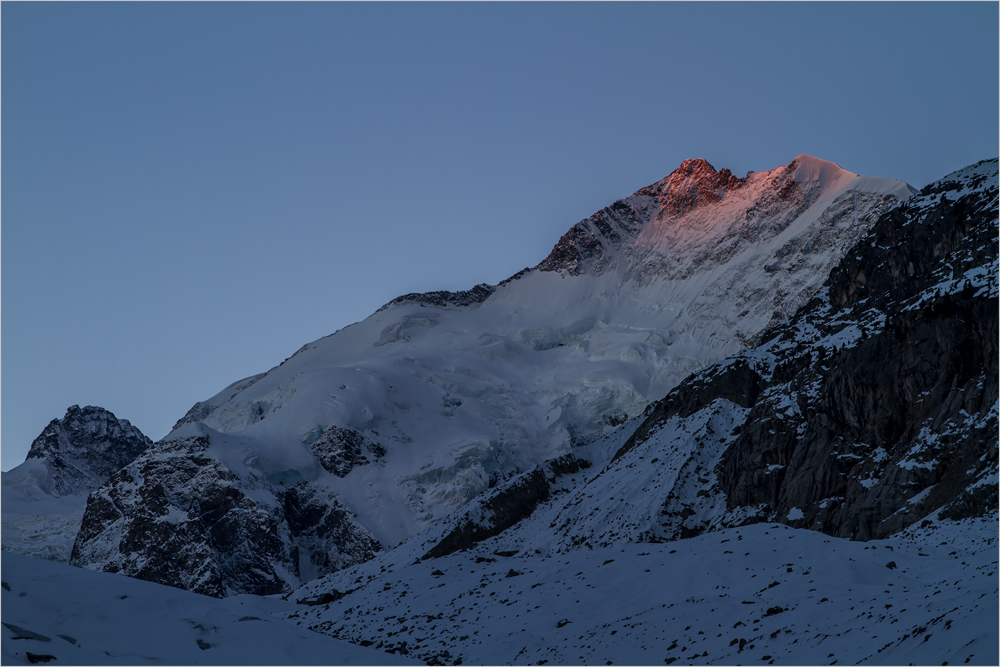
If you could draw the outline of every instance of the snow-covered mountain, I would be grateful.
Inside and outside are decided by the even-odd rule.
[[[54,419],[33,442],[24,463],[2,474],[2,549],[59,561],[67,561],[81,522],[89,493],[105,482],[111,475],[147,449],[153,443],[127,420],[120,420],[104,408],[71,406],[62,419]]]
[[[762,344],[694,374],[615,433],[499,484],[434,526],[375,559],[311,582],[292,597],[317,606],[291,614],[317,631],[435,662],[532,664],[784,662],[794,664],[996,663],[998,642],[997,529],[998,475],[998,160],[989,160],[951,174],[884,215],[831,272],[820,293],[788,321],[770,330]]]
[[[998,384],[997,163],[995,159],[952,174],[887,214],[832,272],[822,292],[789,321],[771,330],[767,341],[696,373],[619,431],[565,458],[546,463],[485,493],[423,536],[436,541],[426,552],[437,557],[494,537],[503,549],[569,550],[581,544],[612,546],[624,543],[670,541],[728,527],[769,520],[858,540],[889,536],[936,511],[952,518],[981,515],[997,507]],[[530,517],[548,527],[521,537],[519,520]]]
[[[4,553],[3,662],[372,663],[418,659],[427,664],[931,664],[998,664],[998,445],[1000,301],[998,286],[998,160],[958,170],[912,196],[902,183],[860,178],[804,155],[786,167],[740,179],[697,160],[573,227],[542,263],[496,286],[400,297],[364,321],[305,347],[274,370],[241,381],[192,408],[166,439],[115,459],[102,444],[98,462],[72,465],[108,479],[91,493],[70,562],[150,581],[142,582]],[[59,483],[45,473],[4,489],[4,548],[8,544],[7,493],[23,487],[52,501]],[[25,471],[61,458],[63,426],[45,436]]]
[[[913,192],[904,182],[858,176],[817,158],[802,155],[785,166],[739,178],[702,160],[688,160],[670,175],[576,224],[540,264],[494,286],[482,285],[463,293],[410,294],[395,300],[364,321],[309,344],[272,371],[236,383],[191,409],[169,436],[96,494],[75,553],[73,562],[209,592],[271,592],[366,558],[427,528],[490,487],[541,462],[593,442],[638,414],[696,369],[741,350],[768,326],[784,320],[815,295],[830,269],[881,214]],[[191,490],[205,485],[231,500],[231,534],[214,535],[188,502]],[[331,538],[315,512],[302,512],[297,496],[301,488],[336,510],[342,538]],[[184,543],[204,545],[194,560],[215,564],[195,577],[173,546],[182,534]],[[245,557],[222,557],[219,546],[236,535],[248,546]],[[261,514],[275,518],[262,533],[256,529]],[[261,572],[249,581],[234,573]],[[158,525],[151,541],[146,523]],[[162,567],[169,556],[178,566]]]

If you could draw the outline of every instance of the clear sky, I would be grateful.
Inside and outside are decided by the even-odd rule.
[[[701,157],[736,173],[773,168],[807,152],[864,175],[899,178],[919,187],[957,168],[998,154],[998,3],[395,4],[2,3],[2,469],[18,465],[43,427],[73,404],[104,406],[158,440],[194,404],[242,377],[268,370],[309,342],[365,317],[399,294],[496,282],[542,259],[570,225],[672,171],[685,158]]]

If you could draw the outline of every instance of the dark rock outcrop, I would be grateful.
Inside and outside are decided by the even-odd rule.
[[[210,443],[206,436],[157,443],[156,447],[114,475],[90,497],[70,561],[75,566],[123,574],[216,597],[245,593],[263,595],[288,592],[301,583],[302,566],[307,566],[309,576],[317,576],[372,558],[382,547],[331,494],[303,483],[287,487],[273,486],[261,474],[245,480],[207,453]]]
[[[442,557],[467,548],[499,534],[531,515],[540,503],[548,500],[551,495],[553,483],[560,477],[578,472],[591,466],[590,462],[568,454],[548,461],[514,477],[471,501],[467,506],[447,520],[450,527],[441,539],[423,555],[423,559]]]
[[[454,527],[421,558],[438,558],[466,548],[500,533],[531,515],[540,502],[547,500],[550,495],[549,483],[542,467],[535,467],[530,471],[522,474],[488,492],[484,498],[477,498],[472,501],[473,507],[462,511],[462,515]]]
[[[354,467],[369,464],[385,456],[386,452],[382,446],[372,441],[356,431],[346,428],[331,426],[324,430],[318,439],[308,445],[323,467],[329,472],[339,477],[345,477]]]
[[[155,456],[141,457],[115,475],[91,495],[70,563],[79,567],[119,573],[216,597],[242,592],[264,595],[285,592],[289,588],[276,567],[293,573],[298,568],[290,548],[287,529],[280,520],[280,514],[245,495],[240,478],[217,460],[206,456],[208,438],[193,438],[157,444]]]
[[[687,417],[705,408],[715,400],[726,399],[742,407],[750,407],[755,403],[762,390],[763,380],[746,360],[738,359],[732,363],[717,365],[691,377],[672,391],[667,397],[649,406],[646,411],[647,418],[613,456],[612,461],[619,459],[638,444],[646,441],[673,416]]]
[[[447,291],[435,291],[423,293],[411,293],[398,297],[381,307],[375,312],[381,312],[391,306],[407,302],[424,304],[442,307],[449,306],[466,307],[481,303],[491,296],[497,287],[483,283],[476,286],[469,290],[463,290],[455,292]]]
[[[382,551],[382,546],[371,534],[357,523],[353,514],[331,493],[326,489],[306,484],[298,484],[284,490],[281,496],[285,519],[298,553],[297,574],[305,580],[342,569],[370,559]],[[309,565],[306,573],[306,561]]]

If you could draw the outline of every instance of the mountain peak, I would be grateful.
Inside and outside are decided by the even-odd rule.
[[[846,175],[852,178],[857,175],[845,170],[835,163],[806,154],[800,154],[788,166],[795,180],[800,183],[806,183],[817,182],[823,186]]]
[[[696,158],[694,159],[685,159],[677,169],[673,173],[686,171],[689,172],[700,172],[710,170],[712,174],[717,172],[712,165],[706,160],[702,158]]]
[[[823,199],[817,215],[849,188],[878,196],[879,201],[906,199],[914,190],[899,180],[861,178],[833,163],[803,153],[788,163],[763,172],[750,172],[741,179],[725,168],[717,171],[705,158],[686,159],[664,179],[645,187],[573,226],[536,268],[542,271],[565,271],[573,275],[584,273],[600,274],[615,262],[629,272],[676,277],[725,260],[748,243],[757,243],[780,232],[808,208]],[[874,198],[863,206],[866,210],[876,202]]]
[[[680,166],[660,181],[640,190],[636,194],[656,197],[666,212],[675,215],[680,215],[701,205],[720,201],[728,191],[741,187],[746,181],[733,175],[729,168],[718,171],[704,158],[685,159]]]

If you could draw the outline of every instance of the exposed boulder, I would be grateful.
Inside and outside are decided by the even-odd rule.
[[[331,426],[324,430],[318,439],[308,445],[323,467],[329,472],[339,477],[344,477],[356,466],[368,464],[385,456],[386,452],[384,448],[356,431],[346,428]]]

